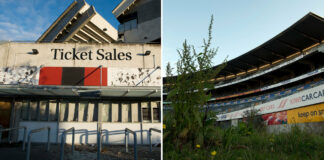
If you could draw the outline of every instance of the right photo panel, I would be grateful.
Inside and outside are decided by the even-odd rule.
[[[323,149],[324,141],[324,1],[315,0],[311,3],[304,1],[297,2],[276,0],[272,1],[220,1],[204,0],[206,1],[164,0],[162,12],[162,38],[163,116],[163,149],[162,158],[166,160],[172,159],[203,160],[220,159],[224,160],[297,159],[324,159]]]

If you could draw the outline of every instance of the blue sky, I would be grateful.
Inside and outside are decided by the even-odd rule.
[[[0,40],[23,41],[33,41],[37,40],[40,36],[64,11],[74,0],[0,0]],[[111,23],[116,29],[119,23],[116,19],[111,12],[122,0],[86,0],[87,3],[94,6],[97,12],[100,14],[110,23]]]
[[[287,28],[308,13],[312,12],[324,18],[324,0],[273,0],[269,1],[265,0],[251,0],[247,1],[231,0],[204,0],[200,1],[184,0],[163,0],[163,65],[165,66],[168,61],[175,67],[178,56],[176,49],[181,48],[183,42],[186,38],[189,43],[198,47],[202,45],[202,39],[207,36],[207,30],[211,15],[214,14],[213,43],[213,47],[219,47],[218,54],[214,60],[215,65],[223,61],[226,56],[228,56],[228,60],[232,59],[251,50],[265,42]],[[166,73],[163,68],[163,75]]]

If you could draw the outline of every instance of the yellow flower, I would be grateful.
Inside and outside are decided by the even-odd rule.
[[[247,132],[248,135],[251,135],[251,132]]]
[[[200,148],[200,145],[198,144],[197,143],[196,148]]]
[[[164,123],[163,125],[163,129],[166,129],[166,125]]]
[[[218,153],[214,150],[215,151],[211,152],[211,155],[214,156]]]

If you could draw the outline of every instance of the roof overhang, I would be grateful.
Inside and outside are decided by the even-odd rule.
[[[220,78],[227,79],[227,77],[235,78],[237,76],[250,74],[275,66],[306,52],[315,47],[319,45],[324,43],[324,19],[321,17],[313,13],[309,13],[279,34],[261,45],[250,51],[246,53],[227,62],[223,70],[220,71],[218,75],[215,79]],[[167,79],[165,78],[162,80],[167,84]],[[221,65],[218,65],[214,67],[215,69]]]
[[[118,37],[118,33],[116,29],[108,22],[98,13],[96,12],[94,7],[89,5],[83,0],[77,0],[72,3],[58,18],[41,36],[36,42],[69,42],[74,43],[78,42],[85,43],[110,43],[116,41]]]
[[[124,14],[124,12],[128,10],[136,1],[137,0],[122,0],[122,1],[117,7],[116,6],[112,12],[115,16],[117,19],[120,15]]]
[[[155,87],[115,87],[93,87],[71,86],[28,86],[6,85],[0,85],[0,96],[3,97],[58,97],[62,98],[67,97],[92,98],[159,98],[161,95],[161,89],[159,86]]]

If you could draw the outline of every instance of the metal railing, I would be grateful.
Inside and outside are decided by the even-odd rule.
[[[127,153],[128,151],[128,147],[129,133],[132,133],[134,137],[134,159],[137,160],[137,139],[136,132],[133,131],[127,128],[125,128],[125,149]]]
[[[21,129],[22,128],[24,129],[23,142],[22,147],[22,151],[25,151],[25,146],[26,138],[27,128],[24,126],[20,126],[22,127],[10,128],[6,128],[4,129],[0,128],[0,144],[1,142],[2,136],[2,132],[6,131],[17,130]],[[8,143],[10,140],[10,133],[8,136]]]
[[[63,160],[64,154],[64,145],[66,141],[66,134],[71,131],[72,131],[72,156],[74,152],[74,148],[75,132],[75,128],[73,127],[69,129],[64,131],[62,134],[61,141],[60,157],[60,160]]]
[[[97,160],[100,160],[100,153],[102,149],[102,140],[104,136],[103,134],[102,136],[102,131],[106,131],[107,133],[107,140],[109,136],[108,134],[108,130],[104,129],[103,130],[100,128],[99,127],[97,134]]]
[[[160,133],[161,133],[161,130],[156,129],[154,128],[150,128],[149,131],[149,138],[150,148],[150,152],[152,152],[152,131],[154,131]]]
[[[31,137],[33,133],[39,132],[43,130],[46,130],[47,128],[48,132],[48,138],[47,147],[47,151],[49,151],[50,145],[50,132],[51,128],[49,127],[46,127],[42,128],[36,129],[29,131],[28,136],[27,150],[26,155],[26,160],[30,160],[30,153],[31,141]]]
[[[99,128],[97,134],[97,160],[100,160],[100,156],[101,148],[102,147],[101,144],[101,136],[102,132],[101,128]]]

